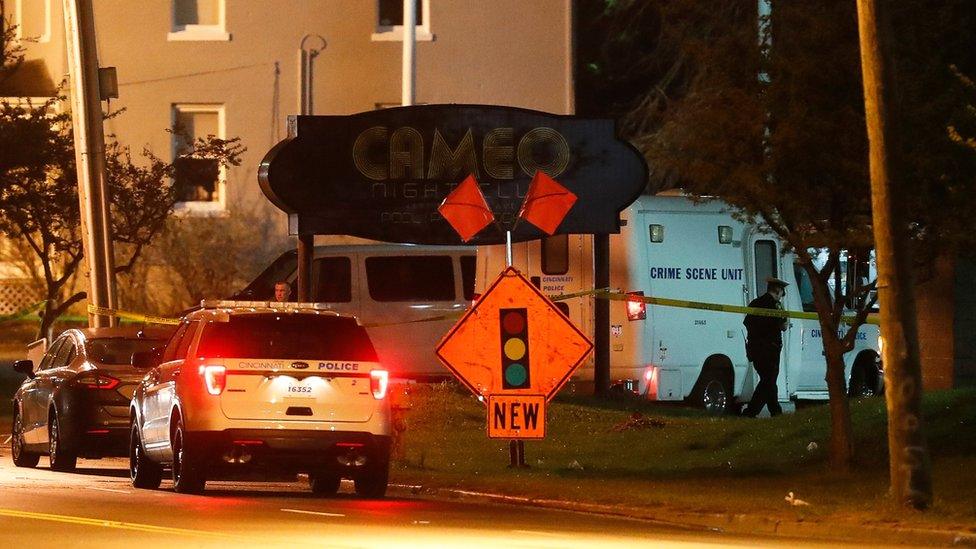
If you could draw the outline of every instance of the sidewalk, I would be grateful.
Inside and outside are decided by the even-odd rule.
[[[695,531],[709,531],[749,535],[760,534],[772,536],[881,544],[970,547],[976,547],[976,531],[904,527],[898,525],[850,520],[838,522],[834,516],[829,520],[800,520],[736,513],[715,513],[693,512],[664,508],[653,509],[621,505],[610,505],[555,499],[523,497],[494,493],[447,488],[427,488],[418,485],[392,484],[391,495],[407,495],[438,500],[470,500],[498,504],[527,506],[629,518],[645,521],[667,528]]]

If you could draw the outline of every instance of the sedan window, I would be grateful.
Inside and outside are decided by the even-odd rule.
[[[56,356],[51,363],[50,368],[58,368],[66,366],[74,357],[76,353],[74,342],[69,338],[65,338],[64,344],[60,348]]]
[[[52,362],[57,355],[61,347],[67,339],[66,337],[62,337],[54,341],[54,342],[45,354],[39,365],[36,367],[35,371],[40,371],[45,370],[51,367]]]
[[[161,347],[166,343],[164,340],[140,339],[118,337],[108,338],[88,339],[85,344],[88,358],[96,363],[119,365],[131,363],[131,356],[137,352],[148,352]]]

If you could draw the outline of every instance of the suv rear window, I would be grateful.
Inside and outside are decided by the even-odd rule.
[[[315,360],[377,361],[376,352],[365,330],[353,318],[302,314],[272,313],[263,314],[232,315],[229,322],[212,322],[205,326],[197,352],[198,356],[210,358],[295,359]]]
[[[365,261],[369,293],[372,299],[383,302],[453,301],[455,297],[455,288],[453,262],[450,256],[402,256],[400,257],[368,257]]]

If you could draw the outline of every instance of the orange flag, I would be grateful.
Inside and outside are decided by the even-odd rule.
[[[537,171],[531,182],[520,212],[519,217],[528,221],[543,231],[550,235],[554,234],[560,224],[576,202],[577,196],[559,183],[541,171]]]
[[[446,219],[460,236],[463,242],[467,242],[488,225],[494,221],[494,217],[473,175],[468,175],[444,200],[438,208],[439,213]]]

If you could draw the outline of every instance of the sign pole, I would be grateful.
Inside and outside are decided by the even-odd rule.
[[[509,448],[510,460],[509,468],[526,467],[525,458],[524,441],[520,439],[510,440]],[[512,267],[513,260],[512,245],[512,230],[506,230],[506,268]]]

